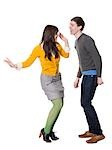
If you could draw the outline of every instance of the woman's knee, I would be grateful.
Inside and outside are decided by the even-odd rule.
[[[60,108],[61,110],[64,104],[63,101],[64,100],[60,98],[60,99],[53,100],[53,102],[54,106],[60,110]]]

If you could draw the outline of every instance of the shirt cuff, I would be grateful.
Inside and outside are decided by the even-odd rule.
[[[69,53],[70,51],[70,47],[69,46],[65,46],[64,48],[65,52]]]
[[[18,70],[22,69],[23,65],[22,67],[22,63],[17,63],[16,66],[17,71]]]

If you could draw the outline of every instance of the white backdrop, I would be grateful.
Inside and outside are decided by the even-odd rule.
[[[111,80],[112,72],[111,66],[112,66],[111,38],[112,30],[111,0],[81,0],[68,0],[64,1],[56,0],[57,1],[49,0],[0,0],[0,92],[0,150],[7,150],[9,149],[14,150],[29,150],[46,149],[50,150],[65,149],[85,148],[88,149],[103,148],[111,147],[112,141],[112,90],[112,84]],[[66,59],[62,58],[60,65],[60,71],[62,74],[63,82],[65,89],[65,100],[62,112],[55,126],[56,135],[60,137],[60,140],[48,144],[39,139],[38,136],[40,129],[44,127],[47,116],[49,111],[52,106],[51,102],[47,100],[47,98],[41,88],[40,81],[41,68],[39,61],[37,59],[31,67],[18,71],[12,69],[2,61],[8,56],[15,63],[23,61],[28,57],[35,45],[40,42],[43,30],[47,24],[52,24],[57,26],[60,30],[69,40],[71,51],[70,58]],[[95,40],[103,61],[103,72],[102,76],[104,81],[104,85],[98,86],[93,102],[99,117],[106,139],[96,144],[90,145],[86,144],[85,139],[79,139],[77,135],[87,130],[88,128],[83,111],[80,105],[80,88],[76,89],[73,88],[73,83],[75,79],[78,68],[78,60],[76,52],[74,48],[75,37],[70,35],[69,30],[69,23],[71,18],[76,16],[80,16],[84,19],[86,24],[84,32],[92,36]],[[63,41],[59,41],[63,45]]]

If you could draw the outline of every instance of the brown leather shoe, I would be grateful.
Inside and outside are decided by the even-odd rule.
[[[99,141],[104,139],[105,137],[103,134],[101,135],[95,135],[90,139],[85,142],[89,143],[97,143]]]
[[[80,138],[87,138],[95,136],[93,135],[95,134],[88,132],[90,131],[86,131],[84,134],[79,135]]]

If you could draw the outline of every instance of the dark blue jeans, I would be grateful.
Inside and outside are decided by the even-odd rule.
[[[86,117],[89,128],[89,131],[92,133],[99,135],[103,134],[102,133],[101,127],[99,122],[97,114],[92,104],[92,100],[94,96],[96,90],[97,84],[97,77],[96,75],[90,76],[92,75],[84,75],[83,78],[81,86],[81,106],[83,107]]]

